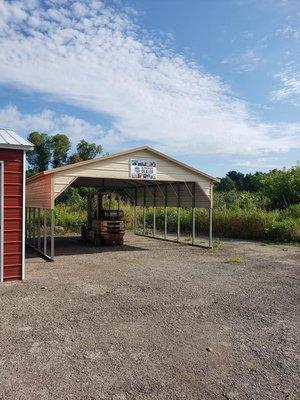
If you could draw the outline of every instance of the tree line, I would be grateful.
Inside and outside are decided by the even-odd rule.
[[[224,178],[221,178],[220,183],[216,186],[216,190],[220,192],[238,191],[240,192],[245,191],[262,195],[267,200],[269,209],[284,209],[291,205],[298,204],[300,203],[300,166],[299,163],[297,165],[290,168],[281,170],[275,169],[265,173],[259,172],[245,174],[235,171],[229,171]]]
[[[94,158],[101,155],[103,151],[102,146],[94,143],[90,143],[84,139],[80,140],[76,147],[76,151],[72,154],[69,154],[71,149],[71,142],[67,135],[63,134],[56,134],[51,136],[45,133],[37,132],[31,132],[28,136],[28,140],[34,145],[34,149],[27,152],[27,159],[29,166],[27,173],[27,176],[31,176],[35,174],[46,170],[50,167],[55,168]]]

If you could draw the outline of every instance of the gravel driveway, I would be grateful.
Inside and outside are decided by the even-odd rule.
[[[0,344],[0,398],[5,400],[66,399],[116,399],[121,400],[138,399],[237,399],[299,399],[299,320],[297,312],[297,296],[299,292],[300,247],[272,245],[264,246],[258,243],[241,241],[224,241],[218,249],[208,250],[134,236],[127,233],[125,247],[96,249],[82,244],[75,238],[61,238],[57,240],[57,256],[55,262],[47,263],[32,253],[27,256],[27,281],[7,283],[0,286],[1,327]]]

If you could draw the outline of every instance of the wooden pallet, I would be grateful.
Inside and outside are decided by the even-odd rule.
[[[92,223],[92,230],[97,234],[102,235],[108,233],[112,234],[115,233],[125,233],[125,229],[124,222],[122,221],[105,221],[93,220]]]

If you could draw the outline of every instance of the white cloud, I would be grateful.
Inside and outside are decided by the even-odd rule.
[[[290,24],[288,25],[286,25],[276,30],[276,35],[279,36],[283,37],[287,39],[300,39],[300,27],[298,26],[294,26]]]
[[[229,89],[219,78],[206,73],[179,54],[175,54],[155,38],[149,39],[135,24],[134,13],[106,6],[98,0],[76,2],[72,8],[66,0],[46,0],[47,8],[41,9],[36,2],[0,1],[0,83],[12,84],[30,91],[36,91],[80,107],[107,114],[112,118],[112,131],[102,133],[101,140],[112,144],[116,141],[149,143],[163,150],[192,154],[214,153],[225,154],[252,154],[279,151],[287,151],[299,145],[300,124],[283,125],[262,123],[254,118],[247,103],[234,97]],[[250,52],[245,58],[249,64],[259,62],[258,57]],[[72,125],[72,120],[63,122],[62,117],[54,115],[54,120],[58,118],[60,124]],[[49,121],[46,110],[44,117],[47,125]]]
[[[280,88],[271,92],[270,96],[271,100],[279,102],[286,102],[292,104],[296,106],[300,106],[300,72],[297,71],[290,66],[289,65],[286,69],[275,75],[275,78],[278,78],[280,80],[281,84]]]
[[[262,60],[261,58],[254,49],[249,49],[239,55],[233,57],[229,57],[222,60],[221,63],[224,64],[230,64],[234,66],[239,72],[246,72],[255,70],[256,68]]]
[[[58,114],[52,111],[46,109],[39,113],[33,114],[23,114],[15,106],[7,106],[7,107],[0,109],[0,126],[5,127],[9,127],[19,132],[25,137],[32,131],[36,131],[45,132],[51,134],[64,133],[75,143],[85,137],[92,141],[100,142],[102,138],[105,134],[102,128],[99,124],[93,125],[86,121],[75,117],[63,114]]]
[[[276,161],[270,162],[273,160],[266,157],[262,157],[260,158],[248,160],[237,160],[233,165],[239,168],[244,168],[248,170],[248,171],[261,170],[268,170],[278,168],[283,168],[283,165],[279,164],[277,158]]]

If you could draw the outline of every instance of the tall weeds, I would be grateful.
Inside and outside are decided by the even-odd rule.
[[[257,196],[253,196],[246,193],[238,193],[227,194],[222,198],[221,194],[217,194],[216,205],[213,211],[213,233],[215,237],[234,238],[257,240],[267,240],[285,242],[300,242],[300,204],[297,204],[280,211],[265,211],[263,200]],[[76,207],[76,204],[68,205],[58,205],[56,208],[56,225],[62,226],[67,232],[80,232],[80,227],[86,220],[86,211],[81,207]],[[196,214],[196,231],[197,235],[208,235],[209,227],[208,211],[205,209],[197,209]],[[181,232],[185,234],[191,234],[192,218],[191,209],[181,209]],[[168,233],[175,233],[177,230],[177,212],[175,208],[168,208]],[[122,208],[125,213],[125,221],[127,229],[132,229],[133,225],[133,211],[131,206],[125,204]],[[156,208],[156,227],[158,231],[164,229],[164,208]],[[146,219],[147,229],[152,229],[153,215],[153,208],[147,208]],[[137,207],[137,214],[138,224],[142,225],[143,216],[142,208]]]

